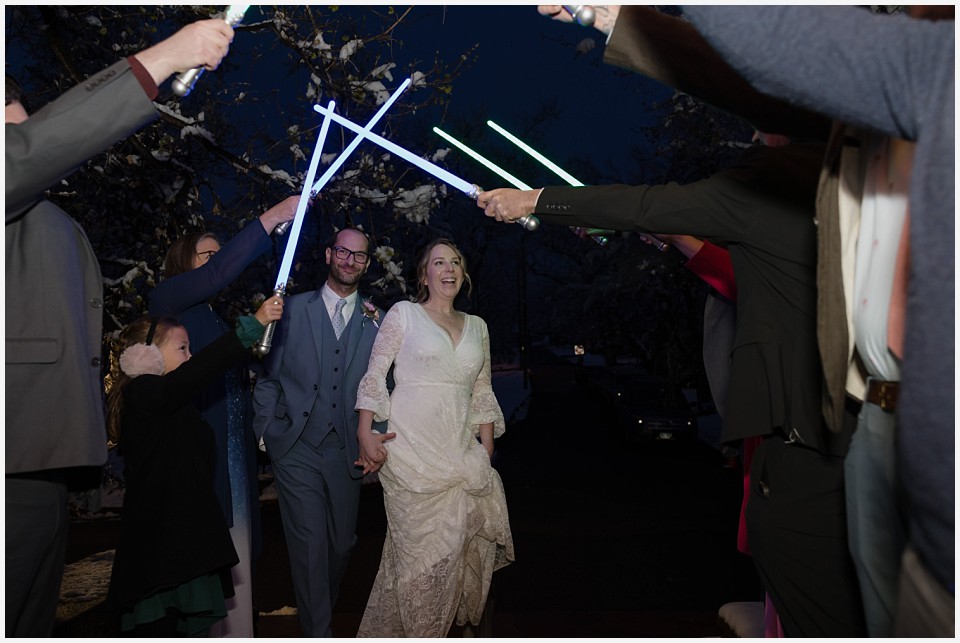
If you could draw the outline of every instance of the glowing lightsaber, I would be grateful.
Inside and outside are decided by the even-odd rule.
[[[286,293],[287,283],[303,221],[312,194],[309,188],[313,182],[321,157],[330,122],[329,116],[324,116],[305,179],[290,233],[278,273],[274,296],[283,297]],[[271,349],[273,336],[275,331],[276,321],[271,321],[266,327],[261,337],[255,345],[255,350],[262,355],[266,355]],[[335,101],[329,101],[328,110],[332,113],[335,105]]]
[[[476,199],[477,195],[481,190],[479,186],[469,183],[444,169],[371,132],[366,132],[351,121],[319,105],[314,105],[314,110],[321,114],[328,115],[335,122],[348,129],[364,136],[372,142],[459,190],[471,198]],[[536,230],[539,226],[539,220],[532,216],[527,216],[516,219],[524,228],[530,231]]]
[[[502,178],[515,187],[522,190],[529,190],[533,188],[507,171],[437,127],[433,127],[433,131],[442,137],[462,151],[476,160]]]
[[[576,187],[581,187],[585,185],[531,147],[507,131],[491,120],[488,120],[486,124],[506,138],[563,179],[570,185]]]
[[[344,151],[335,160],[312,188],[313,194],[317,194],[325,185],[367,135],[400,95],[404,91],[411,85],[412,79],[408,78],[400,85],[367,124]]]
[[[198,67],[182,73],[177,76],[172,83],[172,91],[179,96],[185,97],[191,92],[196,82],[204,71],[204,67]],[[235,27],[241,23],[245,13],[250,5],[231,5],[220,15],[231,28]]]
[[[563,9],[567,11],[571,16],[573,20],[582,26],[588,27],[593,25],[595,20],[595,11],[593,7],[588,5],[562,5]]]
[[[574,177],[521,140],[491,120],[487,120],[487,125],[516,145],[572,186],[581,187],[586,185]],[[608,243],[606,236],[595,236],[598,235],[607,235],[614,231],[594,228],[576,228],[572,229],[578,234],[584,233],[602,244]],[[644,237],[648,239],[661,251],[669,250],[669,245],[652,236],[641,233]]]

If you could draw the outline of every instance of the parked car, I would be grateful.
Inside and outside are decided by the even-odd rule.
[[[694,410],[684,396],[679,387],[661,378],[649,376],[636,376],[623,383],[617,394],[616,408],[627,439],[638,437],[665,440],[697,436],[697,418]]]

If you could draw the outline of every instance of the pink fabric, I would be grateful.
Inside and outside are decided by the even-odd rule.
[[[765,594],[764,625],[764,638],[785,638],[785,636],[775,608],[770,598],[769,594]]]

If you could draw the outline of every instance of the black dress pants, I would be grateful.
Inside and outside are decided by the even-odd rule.
[[[787,443],[782,437],[774,436],[764,440],[755,453],[751,469],[751,490],[746,517],[751,552],[762,581],[777,610],[785,635],[789,637],[865,637],[866,630],[858,581],[848,546],[842,456],[829,456],[795,443]]]

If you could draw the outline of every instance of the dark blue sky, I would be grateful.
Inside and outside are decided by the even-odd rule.
[[[572,158],[588,159],[596,174],[579,178],[589,183],[622,180],[630,148],[643,140],[637,127],[653,123],[643,103],[670,95],[659,84],[602,63],[603,35],[594,29],[556,22],[537,14],[536,5],[472,5],[468,6],[416,5],[394,31],[393,61],[397,63],[391,90],[403,80],[407,66],[419,60],[418,70],[429,72],[435,56],[450,62],[477,44],[477,62],[455,79],[452,100],[444,122],[433,122],[455,136],[463,137],[454,127],[459,118],[486,132],[472,144],[484,155],[520,153],[482,122],[481,113],[497,122],[576,175],[580,175]],[[227,59],[249,74],[251,92],[265,94],[295,86],[283,80],[287,73],[272,69],[266,59],[251,55],[250,45],[263,52],[263,36],[240,32]],[[342,5],[336,11],[355,15],[376,13],[386,15],[388,5]],[[282,113],[276,125],[284,127],[294,124],[310,127],[312,114]],[[558,116],[530,130],[531,118],[547,104],[557,111]],[[521,179],[536,186],[560,181],[550,171],[531,177],[529,166]],[[478,176],[462,178],[493,188],[497,179],[477,165]],[[247,13],[247,23],[268,18],[273,8],[253,6]],[[23,62],[15,49],[6,51],[8,71],[17,74]],[[576,53],[576,43],[592,38],[596,48],[584,54]],[[393,20],[410,7],[394,5]],[[437,136],[431,134],[435,147],[449,146]],[[312,10],[322,14],[333,10],[319,5]],[[183,113],[190,114],[190,102],[184,101]],[[326,40],[338,48],[338,43],[332,36]],[[270,118],[269,110],[259,118]]]
[[[457,79],[451,111],[455,114],[469,114],[476,105],[485,106],[489,117],[562,166],[570,155],[584,155],[602,170],[608,163],[623,164],[631,146],[642,141],[637,127],[654,123],[643,108],[642,100],[662,100],[671,93],[655,82],[602,63],[604,36],[597,30],[554,21],[538,14],[535,5],[519,6],[417,6],[408,18],[410,26],[397,32],[402,39],[407,31],[417,34],[414,39],[405,38],[405,47],[398,52],[398,62],[403,62],[404,53],[423,51],[428,60],[434,51],[450,59],[475,43],[479,43],[477,64]],[[560,113],[559,120],[543,124],[528,137],[521,134],[535,112],[548,103],[556,106]],[[498,146],[516,150],[488,127],[488,134],[482,142],[491,145],[477,150],[483,153]],[[545,170],[543,175],[518,177],[533,185],[560,182],[559,178]],[[596,48],[583,55],[576,53],[576,44],[591,37]],[[609,182],[617,177],[606,175]]]

